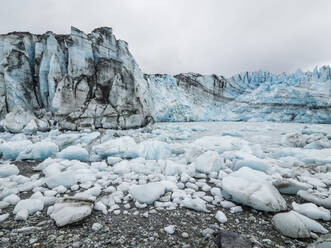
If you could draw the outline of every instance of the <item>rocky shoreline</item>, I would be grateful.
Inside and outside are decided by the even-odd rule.
[[[1,223],[0,240],[0,247],[74,247],[181,247],[217,247],[216,236],[221,230],[228,230],[242,235],[247,238],[258,242],[264,248],[288,248],[306,247],[315,239],[290,239],[281,235],[271,224],[273,214],[260,212],[248,207],[243,207],[243,212],[232,213],[228,208],[216,207],[209,213],[199,212],[183,208],[174,210],[162,210],[151,207],[141,209],[133,207],[127,210],[122,204],[119,213],[103,214],[99,211],[93,211],[90,216],[76,223],[62,227],[57,227],[54,221],[47,216],[47,208],[31,216],[25,221],[15,221],[14,216],[10,216],[7,220]],[[16,164],[24,176],[30,176],[35,173],[31,168],[37,163],[29,162],[17,162]],[[214,218],[217,210],[223,211],[227,217],[227,223],[220,223]],[[294,200],[299,203],[304,201],[296,196],[284,196],[289,208]],[[168,234],[163,228],[173,224],[176,231],[172,234]],[[324,227],[331,231],[331,221],[323,221]],[[10,207],[2,210],[2,214],[11,213],[14,209]],[[31,193],[20,193],[21,199],[29,198]],[[101,226],[99,230],[93,230],[93,226],[96,222]]]

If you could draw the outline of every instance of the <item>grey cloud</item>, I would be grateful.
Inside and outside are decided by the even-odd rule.
[[[88,32],[98,26],[112,26],[116,36],[129,42],[130,49],[143,70],[148,73],[168,73],[173,74],[190,71],[194,72],[223,74],[228,76],[240,71],[264,69],[278,73],[282,72],[293,71],[297,68],[309,69],[313,66],[331,63],[331,0],[325,0],[314,1],[308,0],[237,0],[232,1],[214,0],[96,0],[92,1],[82,0],[1,0],[0,17],[0,33],[5,33],[13,31],[29,31],[35,33],[42,33],[49,30],[59,33],[68,33],[71,25]]]

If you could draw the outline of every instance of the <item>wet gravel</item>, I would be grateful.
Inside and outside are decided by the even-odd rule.
[[[121,204],[121,211],[117,215],[113,213],[105,215],[98,211],[93,211],[91,215],[80,222],[59,228],[55,224],[46,213],[47,207],[41,212],[29,217],[27,221],[15,221],[12,213],[13,207],[3,209],[2,214],[7,213],[11,214],[9,218],[0,224],[0,247],[81,247],[212,247],[217,247],[215,243],[215,236],[220,229],[229,230],[243,235],[258,242],[265,248],[282,247],[286,248],[305,247],[314,240],[310,239],[298,240],[288,238],[281,235],[270,225],[273,214],[260,212],[244,206],[242,212],[232,214],[227,208],[215,207],[209,214],[181,208],[174,210],[157,210],[153,207],[142,209],[135,209],[132,201],[132,208],[127,210]],[[20,174],[30,176],[35,173],[31,168],[37,163],[17,162],[16,166],[20,169]],[[222,210],[229,220],[224,224],[219,224],[215,217],[217,210]],[[283,195],[290,208],[292,201],[303,202],[297,197]],[[164,227],[169,225],[175,225],[175,232],[171,235],[165,232]],[[93,231],[91,226],[95,223],[99,223],[103,226],[97,231]],[[320,222],[326,229],[331,230],[331,222]],[[20,194],[21,199],[30,198],[31,192]]]

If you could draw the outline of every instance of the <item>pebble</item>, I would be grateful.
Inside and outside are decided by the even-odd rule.
[[[223,200],[225,201],[221,201],[220,203],[223,208],[231,208],[237,206],[235,204],[229,201]]]
[[[81,245],[81,242],[77,241],[78,242],[74,242],[72,245],[73,248],[77,248],[81,247],[82,243]]]
[[[96,232],[100,230],[103,226],[99,223],[94,223],[92,226],[92,230]]]
[[[64,236],[62,235],[61,235],[57,237],[56,240],[58,242],[64,241],[63,240]]]
[[[19,233],[21,233],[30,232],[28,233],[35,231],[36,227],[31,227],[33,226],[29,227],[25,227],[15,230]]]
[[[170,225],[164,228],[165,232],[166,232],[171,235],[174,234],[175,230],[175,226],[174,225]]]
[[[234,206],[236,207],[231,207],[230,210],[231,213],[236,213],[244,211],[243,210],[241,206]]]
[[[252,222],[256,222],[256,218],[254,216],[250,216],[248,219],[248,221]]]
[[[188,238],[189,237],[188,233],[184,232],[180,235],[184,238]]]
[[[4,237],[2,238],[1,239],[1,243],[8,243],[9,242],[9,238]]]
[[[205,237],[211,237],[213,234],[214,232],[215,231],[210,228],[205,228],[207,229],[202,230],[202,235]]]
[[[158,212],[154,209],[153,209],[148,212],[151,214],[156,214]]]
[[[73,235],[73,239],[72,237],[73,241],[77,241],[80,240],[80,236],[76,234],[77,235]]]
[[[219,209],[219,212],[218,210],[215,216],[215,217],[220,223],[224,223],[227,222],[227,218],[225,214],[221,211]]]
[[[47,240],[52,241],[56,239],[56,236],[53,234],[49,235],[49,237],[48,235]]]
[[[36,238],[31,238],[29,241],[30,244],[33,244],[37,242],[39,240]]]
[[[44,221],[39,222],[36,226],[39,227],[46,225],[48,225],[54,222],[51,220],[46,220]]]
[[[272,245],[273,242],[269,239],[263,239],[262,242],[268,244],[268,245]]]

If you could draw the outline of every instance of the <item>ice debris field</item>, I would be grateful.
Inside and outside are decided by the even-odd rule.
[[[215,212],[215,220],[223,224],[228,220],[222,209],[230,208],[234,212],[242,211],[242,206],[247,206],[259,211],[270,212],[274,215],[272,223],[277,231],[290,238],[308,238],[329,232],[323,225],[330,222],[331,196],[331,125],[268,123],[215,122],[197,123],[161,123],[135,130],[110,130],[78,132],[61,132],[54,130],[47,132],[39,132],[35,135],[0,133],[0,153],[2,157],[0,169],[0,223],[13,216],[16,221],[23,221],[45,209],[50,218],[55,221],[57,226],[63,226],[80,220],[90,215],[94,211],[101,211],[104,215],[118,214],[131,208],[154,208],[158,210],[184,208],[205,212]],[[34,161],[33,174],[27,175],[22,174],[17,164],[19,160]],[[304,203],[292,202],[291,206],[287,205],[283,195],[297,195]],[[172,233],[172,227],[168,227],[166,231]]]

